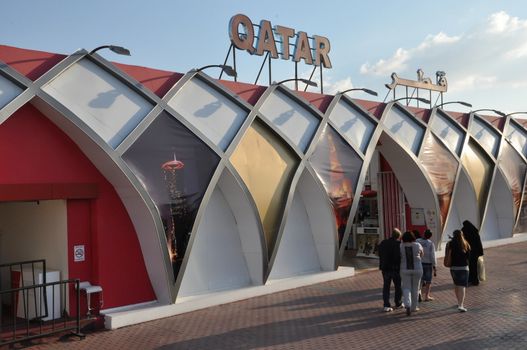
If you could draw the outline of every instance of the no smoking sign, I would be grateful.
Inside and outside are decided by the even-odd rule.
[[[85,261],[85,246],[83,245],[77,245],[75,246],[74,247],[74,262],[78,262]]]

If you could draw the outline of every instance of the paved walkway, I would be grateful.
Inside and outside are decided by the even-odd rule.
[[[128,327],[112,331],[103,331],[90,334],[83,341],[73,338],[68,342],[57,342],[55,338],[32,349],[225,349],[233,350],[250,349],[447,349],[526,349],[527,343],[527,242],[523,242],[485,250],[488,281],[467,290],[467,313],[458,313],[449,271],[440,265],[431,293],[437,300],[421,304],[421,310],[407,317],[402,309],[387,314],[382,312],[381,283],[381,273],[376,270],[360,273],[353,277],[319,284],[255,298]]]

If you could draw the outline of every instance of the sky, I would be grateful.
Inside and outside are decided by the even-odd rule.
[[[390,83],[392,71],[402,78],[417,80],[417,68],[435,83],[435,71],[445,71],[449,89],[444,96],[444,102],[461,100],[473,104],[473,110],[483,108],[497,109],[506,113],[527,111],[527,3],[523,0],[444,0],[440,1],[394,0],[326,0],[317,5],[314,1],[285,0],[196,0],[192,1],[168,0],[92,0],[88,1],[66,0],[3,0],[0,15],[0,44],[69,55],[80,48],[90,50],[105,43],[127,47],[132,53],[130,57],[116,55],[107,49],[97,53],[111,61],[183,73],[195,68],[224,62],[230,45],[228,28],[230,19],[237,14],[245,14],[255,25],[263,20],[312,35],[326,36],[331,43],[330,57],[332,68],[323,70],[324,93],[331,94],[353,87],[362,87],[376,90],[380,96],[374,97],[361,92],[350,92],[351,97],[380,101],[392,99],[385,84]],[[264,58],[244,51],[236,51],[236,66],[239,81],[254,84]],[[272,61],[272,82],[295,77],[294,62],[277,59]],[[298,76],[308,79],[313,67],[301,61],[298,65]],[[266,65],[256,84],[269,85],[269,79]],[[444,109],[465,112],[471,111],[469,107],[453,104]],[[212,68],[205,72],[217,79],[219,72]],[[397,97],[404,97],[404,88],[398,88]],[[320,80],[318,69],[313,79]],[[428,93],[419,92],[421,97],[429,97]],[[317,92],[318,88],[310,87],[308,91]],[[227,63],[232,65],[232,55]]]

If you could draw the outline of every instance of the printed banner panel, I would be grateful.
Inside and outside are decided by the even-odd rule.
[[[162,113],[151,123],[147,129],[122,156],[134,173],[138,176],[144,187],[154,201],[160,213],[165,229],[167,245],[169,250],[174,272],[174,277],[177,278],[188,244],[196,215],[213,173],[219,162],[218,156],[200,140],[173,117],[166,113]]]
[[[287,197],[294,174],[298,166],[299,160],[290,148],[266,126],[261,122],[256,120],[247,131],[231,156],[230,160],[234,167],[242,178],[254,199],[262,222],[268,249],[268,256],[271,257],[276,241]]]
[[[331,126],[326,125],[321,135],[315,150],[309,160],[312,165],[324,187],[331,201],[335,215],[340,247],[349,217],[355,190],[357,184],[363,161],[354,151]]]
[[[430,133],[425,138],[419,157],[421,163],[427,172],[434,188],[439,203],[441,222],[442,228],[446,221],[451,202],[458,166],[458,162],[454,156]]]
[[[524,182],[527,166],[523,160],[513,148],[506,142],[504,142],[499,165],[503,172],[511,190],[514,204],[514,218],[516,218],[520,206],[522,191],[522,186]]]
[[[472,141],[470,141],[464,151],[462,158],[462,163],[469,175],[473,184],[479,207],[480,213],[480,217],[483,217],[487,196],[489,192],[490,182],[492,175],[493,165],[489,158],[485,155],[483,150]]]
[[[523,199],[521,205],[517,223],[514,230],[514,233],[522,233],[527,232],[527,176],[524,181],[523,188]]]

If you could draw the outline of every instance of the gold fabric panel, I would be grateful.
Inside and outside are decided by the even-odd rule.
[[[505,142],[503,145],[502,154],[500,157],[500,167],[503,172],[511,190],[514,204],[514,218],[516,218],[520,206],[522,191],[522,186],[524,182],[525,172],[527,168],[525,163],[512,146]]]
[[[261,123],[256,121],[247,131],[229,159],[244,181],[255,201],[262,222],[268,249],[268,257],[272,255],[278,232],[286,199],[290,188],[291,181],[298,164],[298,159],[293,152],[284,146],[283,142]]]
[[[492,165],[490,161],[478,147],[471,142],[469,142],[463,153],[462,159],[462,163],[469,175],[472,181],[479,206],[480,213],[480,217],[483,217],[484,210],[492,174]]]
[[[423,142],[423,147],[419,158],[423,166],[426,170],[430,178],[439,202],[441,221],[442,227],[444,227],[451,202],[454,185],[458,168],[458,161],[430,132]]]

